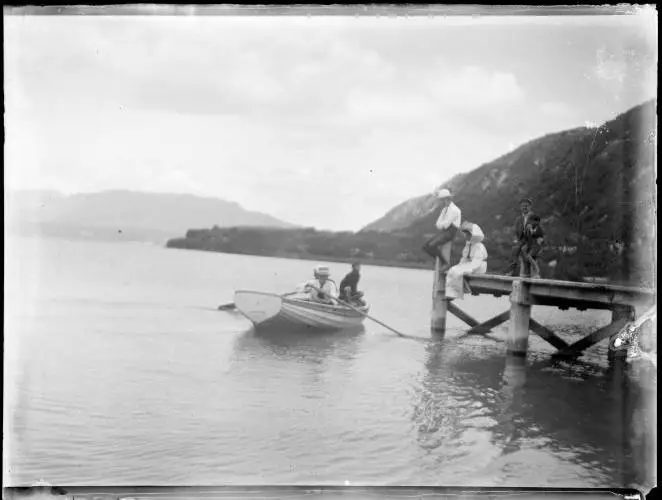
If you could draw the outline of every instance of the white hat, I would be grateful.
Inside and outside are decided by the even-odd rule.
[[[460,226],[460,230],[463,231],[470,232],[468,233],[473,234],[474,224],[465,220],[464,222],[463,220]]]
[[[317,265],[314,270],[314,274],[317,276],[323,276],[328,277],[330,274],[329,268],[327,266],[321,265]]]
[[[451,194],[449,190],[447,189],[440,189],[436,194],[437,198],[441,198],[440,199],[451,197]]]

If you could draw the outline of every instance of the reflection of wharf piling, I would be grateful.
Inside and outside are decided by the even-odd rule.
[[[604,339],[612,337],[621,331],[629,322],[634,320],[636,306],[655,303],[656,292],[650,289],[589,283],[492,275],[488,274],[480,275],[470,274],[464,276],[465,291],[474,295],[510,296],[510,309],[482,322],[476,320],[445,297],[446,274],[439,271],[439,263],[437,259],[433,291],[432,330],[438,333],[445,333],[447,313],[451,313],[463,321],[470,327],[467,334],[486,334],[499,325],[510,320],[507,349],[510,354],[526,355],[530,330],[558,349],[558,355],[579,356],[588,348]],[[573,344],[568,344],[551,330],[531,318],[531,308],[536,305],[557,307],[562,310],[573,308],[580,310],[592,309],[612,311],[612,319],[610,324],[591,333]]]

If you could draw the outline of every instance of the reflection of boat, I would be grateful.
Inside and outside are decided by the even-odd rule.
[[[295,296],[280,296],[276,294],[252,291],[236,291],[234,298],[235,307],[259,328],[286,327],[303,327],[309,329],[318,329],[322,330],[347,328],[361,325],[369,309],[367,305],[356,310],[340,305],[330,305],[304,300]]]
[[[292,363],[312,366],[316,370],[324,368],[329,358],[338,360],[350,361],[354,359],[365,331],[363,325],[334,331],[330,334],[309,335],[301,334],[301,329],[278,329],[274,328],[263,331],[259,329],[245,331],[234,340],[233,347],[233,356],[234,362],[246,362],[251,363],[258,359],[265,363],[270,362],[284,363],[288,365]]]

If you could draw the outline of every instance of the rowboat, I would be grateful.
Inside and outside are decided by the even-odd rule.
[[[237,310],[252,322],[258,328],[299,328],[319,330],[334,330],[361,326],[370,306],[356,307],[357,310],[341,305],[332,305],[313,302],[305,299],[299,294],[290,294],[286,296],[256,291],[239,290],[235,292],[234,301]]]

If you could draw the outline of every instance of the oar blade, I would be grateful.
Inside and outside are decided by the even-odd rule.
[[[332,297],[325,291],[313,286],[310,287],[315,290],[340,303],[358,312],[367,318],[381,325],[402,337],[407,337],[407,336],[373,317],[357,308],[347,302],[340,299],[341,298]]]

